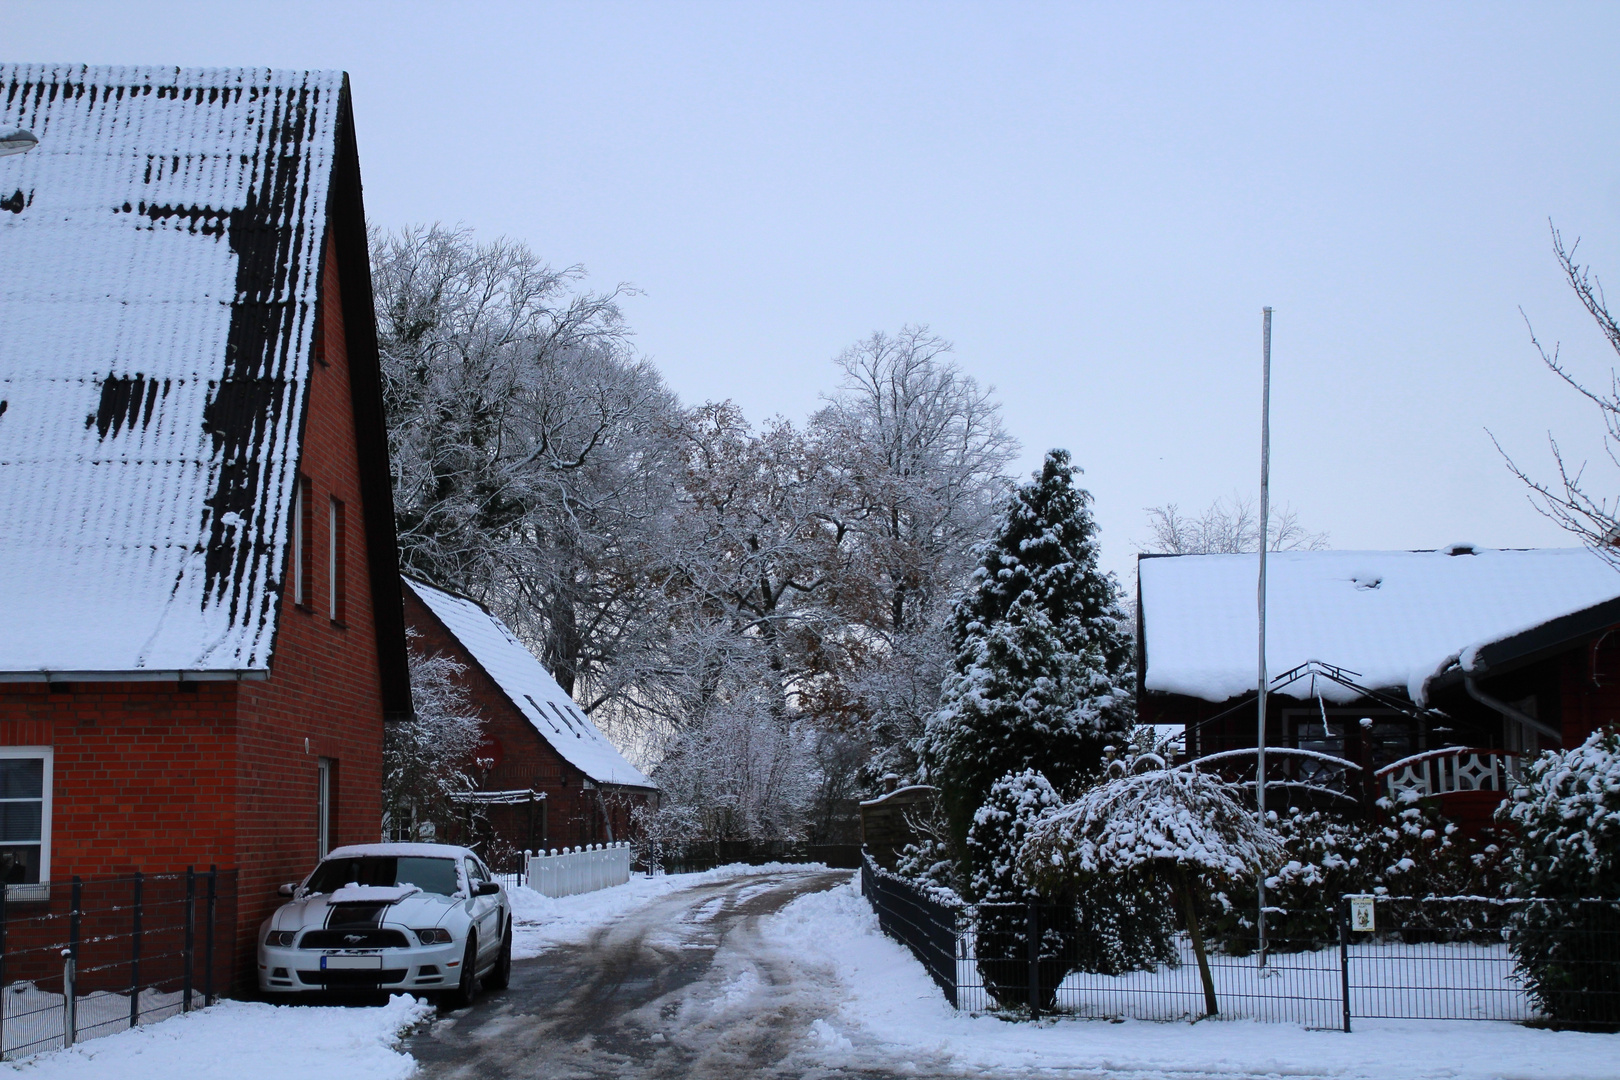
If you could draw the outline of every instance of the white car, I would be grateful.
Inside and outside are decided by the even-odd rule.
[[[504,990],[510,979],[512,935],[511,905],[504,889],[472,850],[443,844],[358,844],[333,850],[301,884],[280,886],[281,895],[293,897],[262,924],[258,939],[258,983],[265,996],[340,990],[379,990],[433,994],[454,1008],[470,1003],[479,986]]]

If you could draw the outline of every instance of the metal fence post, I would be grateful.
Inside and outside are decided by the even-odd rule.
[[[214,1002],[213,988],[214,948],[217,893],[217,865],[211,864],[208,874],[207,891],[207,922],[205,930],[204,963],[204,1005],[211,1006]]]
[[[1338,904],[1339,910],[1339,928],[1341,971],[1342,1020],[1344,1032],[1349,1033],[1351,1029],[1351,1008],[1348,946],[1350,933],[1349,922],[1349,899],[1341,897]]]
[[[63,1010],[63,1043],[64,1049],[72,1047],[76,1038],[75,977],[75,969],[74,948],[62,949],[64,999]]]
[[[1031,1019],[1038,1019],[1040,1014],[1040,985],[1039,970],[1041,946],[1038,905],[1034,900],[1028,903],[1027,930],[1029,941],[1029,1008]]]
[[[76,966],[81,934],[82,879],[76,874],[71,880],[70,905],[70,942],[64,962],[64,1046],[71,1046],[76,1034]]]
[[[184,925],[182,1012],[189,1012],[192,1008],[194,954],[195,918],[195,867],[188,866],[186,872],[186,883]]]
[[[133,898],[132,913],[131,989],[130,1010],[130,1028],[138,1026],[139,1020],[140,968],[142,924],[142,908],[144,875],[138,871],[134,875],[132,887]]]
[[[4,1000],[6,945],[6,889],[5,885],[0,885],[0,1060],[4,1059]]]

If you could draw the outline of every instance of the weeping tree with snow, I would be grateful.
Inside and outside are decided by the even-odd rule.
[[[1065,450],[1051,450],[1040,472],[1012,494],[982,550],[971,582],[954,607],[955,660],[938,712],[930,719],[920,747],[927,782],[939,786],[956,849],[963,860],[961,878],[974,900],[993,869],[994,854],[966,843],[976,815],[997,781],[1034,768],[1062,795],[1071,796],[1079,784],[1101,772],[1105,745],[1123,745],[1131,730],[1132,706],[1128,673],[1132,651],[1116,580],[1098,569],[1098,547],[1089,494],[1074,485],[1075,468]]]
[[[1577,748],[1545,753],[1529,767],[1523,787],[1497,813],[1519,839],[1512,852],[1513,893],[1530,900],[1516,913],[1512,949],[1537,1004],[1554,1020],[1565,1023],[1612,1025],[1620,1021],[1620,977],[1613,963],[1592,962],[1595,955],[1620,933],[1620,731],[1597,731]]]
[[[408,662],[414,712],[408,719],[392,722],[385,727],[383,754],[383,804],[386,812],[385,831],[401,839],[417,839],[427,825],[442,831],[459,817],[455,796],[475,789],[476,754],[483,740],[483,722],[460,680],[466,666],[441,654],[428,652],[416,631],[408,630]]]
[[[1198,963],[1208,1015],[1218,1015],[1218,1005],[1198,917],[1198,894],[1231,880],[1253,877],[1282,859],[1282,847],[1233,796],[1227,785],[1208,775],[1182,770],[1154,770],[1109,780],[1045,816],[1034,825],[1019,854],[1018,867],[1030,882],[1048,891],[1105,881],[1118,892],[1143,891],[1168,886],[1178,898]]]

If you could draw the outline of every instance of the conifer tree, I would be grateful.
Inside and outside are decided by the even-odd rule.
[[[1065,798],[1100,771],[1104,745],[1124,745],[1133,719],[1128,676],[1132,648],[1115,578],[1098,570],[1098,543],[1088,493],[1072,482],[1076,471],[1066,450],[1051,450],[1040,472],[1013,493],[982,551],[972,581],[955,606],[955,673],[947,680],[941,709],[930,721],[921,746],[929,782],[940,787],[955,846],[965,861],[960,881],[974,882],[977,861],[966,841],[974,816],[999,778],[1038,769]]]

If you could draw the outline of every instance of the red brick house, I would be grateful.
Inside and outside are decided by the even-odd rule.
[[[426,653],[443,655],[465,666],[460,679],[484,721],[485,741],[479,757],[490,764],[482,770],[476,804],[494,833],[497,849],[534,850],[628,839],[633,809],[657,797],[656,784],[630,764],[501,620],[471,600],[406,577],[405,618]]]
[[[1348,805],[1401,791],[1440,798],[1443,813],[1476,828],[1487,823],[1527,757],[1541,750],[1576,746],[1593,731],[1620,721],[1620,571],[1586,549],[1491,550],[1458,545],[1436,552],[1275,552],[1268,557],[1267,652],[1268,662],[1267,745],[1268,798]],[[1138,566],[1138,702],[1143,722],[1183,727],[1189,759],[1225,754],[1213,764],[1253,776],[1258,729],[1257,558],[1251,555],[1142,556]]]
[[[301,876],[329,846],[378,838],[383,722],[411,709],[361,185],[347,77],[340,72],[0,65],[0,131],[28,129],[39,141],[30,152],[0,158],[0,186],[10,198],[0,232],[0,570],[0,757],[18,792],[39,797],[33,823],[13,815],[0,845],[11,900],[26,900],[35,882],[213,864],[237,872],[237,956],[276,903],[275,885]]]

